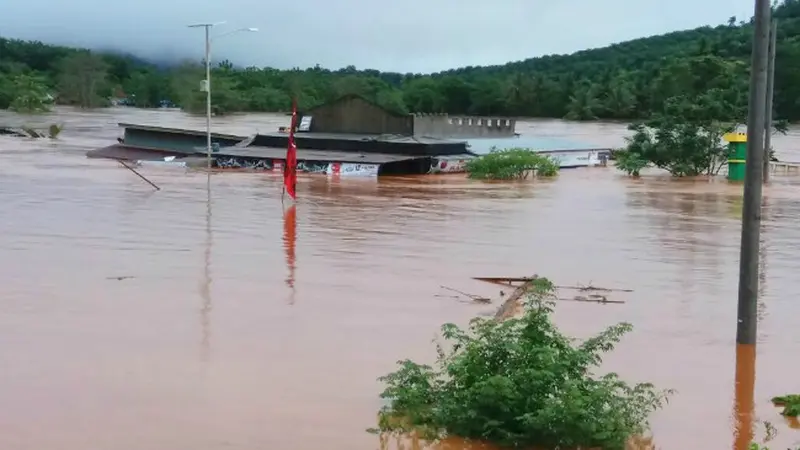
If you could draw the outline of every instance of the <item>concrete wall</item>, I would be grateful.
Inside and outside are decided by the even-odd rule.
[[[412,135],[413,126],[413,116],[395,115],[358,97],[345,97],[337,101],[320,106],[307,112],[306,115],[312,116],[310,131],[324,133],[384,134]]]
[[[457,138],[502,137],[514,136],[516,119],[491,117],[452,117],[446,114],[415,114],[413,118],[413,134],[418,137]]]

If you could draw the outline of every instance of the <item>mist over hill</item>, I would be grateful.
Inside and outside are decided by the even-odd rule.
[[[76,2],[57,2],[50,0],[2,0],[3,12],[0,16],[0,36],[78,47],[122,51],[155,61],[200,60],[203,55],[203,30],[186,28],[190,23],[228,21],[214,31],[218,34],[244,27],[258,27],[260,32],[226,36],[214,43],[214,60],[228,59],[236,65],[283,68],[320,66],[333,69],[351,66],[406,73],[426,73],[467,66],[498,64],[549,54],[563,54],[651,35],[725,22],[731,16],[746,18],[753,14],[752,0],[636,0],[561,0],[500,0],[492,2],[472,0],[406,1],[310,0],[302,2],[235,0],[197,2],[186,0],[141,0],[134,2],[83,0]]]
[[[647,118],[678,97],[688,104],[712,94],[735,108],[721,112],[720,120],[736,120],[747,103],[750,56],[753,32],[749,17],[743,20],[730,16],[722,24],[666,33],[572,53],[529,58],[495,65],[463,65],[426,75],[407,70],[399,72],[359,69],[354,65],[332,70],[321,64],[285,70],[268,66],[246,67],[220,57],[212,59],[214,94],[212,101],[216,115],[236,111],[286,111],[295,97],[302,109],[312,107],[347,94],[356,94],[397,112],[445,112],[456,114],[568,118],[574,120],[616,119],[625,120]],[[95,108],[121,96],[133,106],[148,107],[174,103],[191,112],[204,112],[205,95],[197,89],[204,75],[199,56],[187,62],[173,57],[154,59],[143,54],[133,58],[118,53],[125,48],[107,42],[102,48],[118,49],[114,54],[88,53],[74,48],[0,38],[0,107],[10,107],[15,100],[42,97],[44,92],[54,94],[57,102]],[[785,0],[773,12],[779,20],[775,98],[776,118],[800,120],[800,0]],[[166,47],[156,50],[163,55],[173,50]],[[303,40],[299,35],[291,42]]]

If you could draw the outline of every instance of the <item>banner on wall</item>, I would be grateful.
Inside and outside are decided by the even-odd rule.
[[[325,173],[329,175],[355,176],[378,177],[379,164],[367,164],[345,163],[329,163]]]

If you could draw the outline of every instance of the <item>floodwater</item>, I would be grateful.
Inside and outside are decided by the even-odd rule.
[[[728,449],[734,446],[735,335],[741,188],[723,182],[677,181],[655,173],[633,181],[608,168],[566,170],[554,181],[482,184],[454,176],[335,181],[319,175],[299,178],[299,204],[293,213],[282,214],[279,175],[227,173],[210,176],[180,169],[149,166],[141,171],[163,189],[156,192],[129,171],[109,161],[85,159],[84,150],[114,142],[119,121],[202,128],[203,120],[175,112],[119,110],[96,113],[59,112],[57,117],[24,118],[0,114],[0,122],[66,123],[59,141],[31,141],[0,137],[0,447],[4,450],[65,450],[378,449],[379,438],[364,431],[374,426],[381,385],[375,380],[403,357],[430,361],[435,355],[431,341],[442,322],[463,323],[493,307],[456,301],[443,286],[484,296],[498,291],[470,277],[543,275],[562,285],[591,284],[635,290],[615,297],[626,304],[559,303],[556,319],[567,333],[584,337],[623,320],[636,328],[606,360],[604,369],[616,371],[630,381],[648,381],[677,391],[665,409],[653,415],[652,428],[659,449]],[[771,396],[798,392],[799,306],[795,297],[800,269],[800,176],[779,176],[765,191],[759,342],[754,400],[757,421],[770,421],[779,429],[774,448],[784,448],[800,439],[769,403]],[[522,123],[519,132],[619,146],[626,131],[621,124]],[[274,129],[286,116],[228,117],[216,125],[222,131],[245,134]],[[800,160],[800,133],[775,138],[781,159]]]

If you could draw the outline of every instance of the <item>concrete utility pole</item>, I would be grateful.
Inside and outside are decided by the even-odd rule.
[[[211,90],[211,64],[210,60],[212,39],[210,35],[211,28],[226,23],[225,21],[214,23],[203,23],[188,25],[189,28],[204,28],[205,32],[205,75],[204,86],[206,94],[206,140],[207,168],[209,172],[211,171],[212,151],[212,143],[211,120],[212,113]],[[216,37],[218,38],[240,32],[257,32],[259,28],[240,28]]]
[[[770,172],[770,163],[771,139],[773,131],[773,111],[774,89],[775,64],[776,54],[777,28],[777,20],[773,18],[770,29],[770,44],[768,58],[767,73],[765,123],[765,141],[764,145],[765,151],[763,178],[765,184],[769,182]]]
[[[758,299],[760,235],[764,154],[764,135],[767,82],[767,63],[771,9],[770,0],[755,0],[754,29],[749,96],[749,108],[747,132],[747,160],[744,184],[738,301],[737,344],[755,345],[757,334],[757,297]]]

